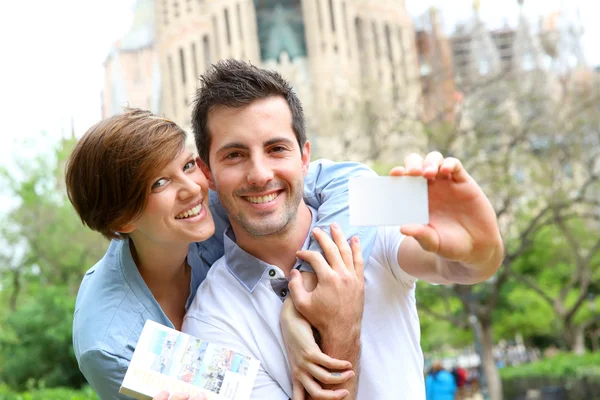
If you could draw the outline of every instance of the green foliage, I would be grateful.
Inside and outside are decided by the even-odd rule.
[[[511,340],[517,335],[521,335],[526,338],[541,336],[546,336],[554,337],[556,334],[555,326],[556,320],[551,306],[538,295],[518,280],[512,280],[502,288],[501,297],[501,301],[494,313],[494,333],[496,338],[500,339]]]
[[[98,400],[98,396],[93,391],[90,387],[86,386],[81,390],[75,390],[67,388],[39,389],[19,393],[11,391],[9,387],[5,385],[0,385],[0,400]]]
[[[417,306],[421,327],[421,335],[422,333],[421,345],[424,352],[438,351],[442,349],[451,347],[460,348],[467,346],[473,342],[473,334],[459,300],[452,294],[451,289],[445,286],[437,286],[428,284],[424,282],[417,282]],[[455,322],[465,323],[463,327]]]
[[[504,379],[530,377],[558,377],[562,378],[573,377],[594,377],[600,380],[600,353],[589,353],[582,355],[577,355],[567,353],[548,358],[538,362],[516,366],[503,368],[500,375]]]
[[[5,181],[5,187],[10,188],[11,194],[18,199],[20,204],[8,214],[7,220],[12,240],[20,242],[22,247],[26,248],[26,255],[21,270],[29,270],[33,267],[40,270],[39,276],[48,284],[67,284],[72,292],[75,292],[84,271],[96,262],[102,255],[107,245],[100,235],[84,227],[67,198],[63,181],[62,166],[74,144],[74,140],[63,140],[56,149],[53,157],[41,156],[29,161],[20,161],[20,177],[0,171],[0,181]],[[8,232],[1,232],[5,237]]]
[[[68,294],[64,287],[55,286],[47,287],[42,285],[37,288],[37,295],[35,299],[30,299],[15,312],[9,315],[4,324],[3,334],[0,338],[0,347],[2,362],[0,369],[0,382],[5,382],[11,387],[23,390],[33,383],[47,387],[65,386],[76,387],[82,386],[85,381],[79,370],[74,354],[72,343],[72,322],[74,307],[74,298]]]
[[[584,355],[562,354],[534,363],[500,369],[504,390],[504,398],[514,398],[525,394],[527,390],[534,389],[540,390],[554,388],[564,391],[569,399],[579,399],[594,398],[600,391],[600,353],[589,353]]]
[[[79,388],[85,383],[75,360],[72,344],[72,324],[75,296],[84,272],[94,264],[104,253],[107,243],[100,235],[84,227],[68,201],[64,188],[63,165],[74,144],[74,140],[63,140],[49,154],[39,155],[33,160],[20,159],[10,173],[6,170],[0,170],[0,186],[18,201],[16,207],[9,211],[0,229],[0,243],[9,244],[0,247],[0,341],[0,382],[16,390],[36,388],[68,387]],[[16,398],[73,398],[68,391],[48,391],[34,391]]]

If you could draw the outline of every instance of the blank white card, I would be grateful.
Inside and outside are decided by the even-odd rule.
[[[399,226],[407,224],[429,224],[428,189],[427,179],[420,177],[402,177],[384,176],[382,177],[351,177],[349,183],[349,199],[350,223],[354,226],[379,226],[388,225]]]

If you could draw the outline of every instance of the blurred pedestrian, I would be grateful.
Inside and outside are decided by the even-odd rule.
[[[426,400],[454,400],[457,390],[457,385],[454,376],[443,368],[440,362],[434,362],[426,378]]]

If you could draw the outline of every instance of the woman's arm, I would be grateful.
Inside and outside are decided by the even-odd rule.
[[[305,388],[312,399],[341,399],[348,395],[348,391],[344,389],[336,390],[323,389],[319,382],[332,385],[344,383],[354,375],[351,363],[346,361],[334,359],[323,353],[317,344],[310,324],[295,308],[290,296],[284,303],[280,317],[281,327],[292,376],[293,392],[293,400],[305,399]],[[315,276],[314,273],[305,272],[306,279],[310,279]]]
[[[129,363],[129,360],[108,353],[102,350],[97,349],[90,350],[82,354],[79,360],[79,366],[81,371],[90,385],[97,394],[101,400],[116,399],[130,399],[130,397],[125,395],[119,394],[119,390]]]
[[[329,228],[332,223],[338,224],[348,240],[356,235],[360,240],[364,260],[368,260],[377,232],[376,227],[352,227],[349,222],[349,207],[348,184],[351,177],[362,176],[378,176],[374,171],[364,164],[353,162],[335,162],[324,159],[320,159],[311,163],[305,180],[304,193],[304,199],[307,204],[318,210],[316,226],[331,235]],[[321,246],[311,233],[309,245],[309,250],[323,253]],[[300,270],[313,271],[308,263],[303,263]]]

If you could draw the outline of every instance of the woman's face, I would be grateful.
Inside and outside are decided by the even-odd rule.
[[[127,226],[127,230],[134,242],[142,241],[151,243],[159,246],[188,245],[192,242],[204,241],[214,234],[214,223],[208,205],[208,184],[204,175],[196,163],[197,159],[189,151],[184,150],[169,164],[161,170],[148,186],[150,192],[146,208],[137,220]]]

